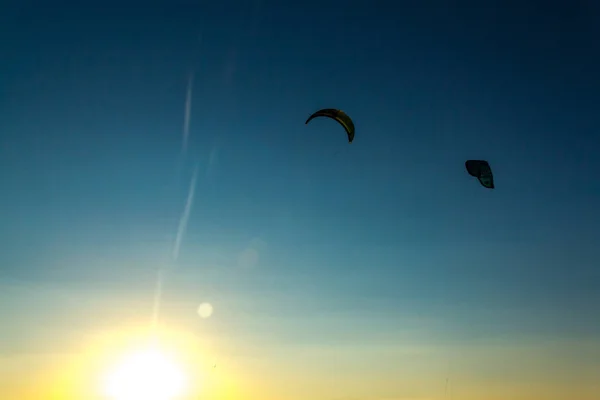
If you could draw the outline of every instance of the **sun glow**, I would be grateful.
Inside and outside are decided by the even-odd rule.
[[[106,377],[104,387],[106,395],[113,400],[171,400],[183,394],[186,386],[186,377],[175,361],[169,357],[156,346],[149,346],[128,354],[115,365]]]

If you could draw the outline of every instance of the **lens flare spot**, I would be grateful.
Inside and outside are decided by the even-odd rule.
[[[209,318],[213,313],[213,307],[210,303],[204,302],[199,305],[197,311],[198,315],[202,318]]]

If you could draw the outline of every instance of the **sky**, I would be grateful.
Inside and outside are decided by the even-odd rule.
[[[534,399],[591,399],[600,392],[600,254],[600,182],[599,131],[600,81],[600,7],[594,1],[552,2],[307,2],[297,3],[256,0],[211,2],[66,4],[49,7],[33,2],[1,3],[0,82],[0,241],[0,393],[3,398],[99,398],[84,378],[65,390],[71,372],[96,369],[81,366],[107,337],[135,332],[155,323],[195,348],[206,363],[219,366],[197,378],[199,391],[210,398],[351,400]],[[323,117],[304,124],[309,114],[321,108],[341,108],[353,118],[357,135],[350,145],[341,126]],[[466,159],[489,160],[497,188],[488,191],[465,171]],[[214,311],[210,318],[199,318],[196,308],[210,302]]]

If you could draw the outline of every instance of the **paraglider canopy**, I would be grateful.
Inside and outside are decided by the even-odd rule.
[[[490,165],[487,161],[483,160],[466,160],[465,164],[467,171],[471,176],[478,178],[481,185],[489,189],[493,189],[495,188],[493,176]]]
[[[333,119],[343,126],[347,134],[349,143],[353,141],[355,133],[355,128],[352,120],[346,113],[341,110],[335,109],[322,109],[312,114],[306,121],[305,124],[307,124],[313,119],[317,117],[327,117]]]

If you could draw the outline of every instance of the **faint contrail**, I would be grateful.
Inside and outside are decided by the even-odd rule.
[[[187,199],[184,210],[180,218],[178,229],[173,249],[172,256],[173,262],[177,261],[182,241],[186,231],[187,225],[192,208],[195,194],[195,189],[198,172],[199,168],[199,164],[197,164],[194,171],[190,184]]]
[[[192,71],[189,76],[188,81],[186,97],[184,118],[183,135],[182,147],[182,151],[184,154],[187,150],[187,146],[189,134],[189,130],[191,114],[192,93],[193,87],[193,83],[194,75]]]
[[[157,275],[156,286],[154,294],[154,299],[152,325],[154,330],[157,329],[163,293],[163,287],[165,276],[169,269],[175,268],[181,245],[185,233],[192,208],[195,194],[195,189],[199,165],[197,164],[192,177],[190,184],[188,195],[184,209],[181,215],[172,254],[172,263],[158,270]]]
[[[158,319],[159,315],[161,302],[162,298],[162,291],[164,272],[164,268],[160,268],[157,273],[156,287],[154,297],[153,314],[152,325],[154,330],[156,331],[158,323]]]
[[[211,149],[209,155],[208,164],[206,170],[206,176],[207,178],[211,178],[214,170],[216,166],[218,158],[219,149],[216,144],[214,144]]]
[[[175,265],[178,258],[181,245],[186,230],[194,199],[195,189],[199,165],[197,165],[194,171],[190,184],[186,203],[183,212],[180,217],[178,229],[173,247],[172,256],[172,262],[158,270],[154,295],[153,316],[153,329],[156,330],[158,323],[163,294],[163,287],[166,273],[168,269],[172,269]],[[182,145],[182,156],[186,155],[191,115],[192,90],[194,76],[192,71],[189,76],[188,81],[185,105]],[[183,163],[183,156],[179,162]],[[180,163],[178,170],[179,170],[182,166]],[[177,175],[179,177],[180,172],[178,171]]]

